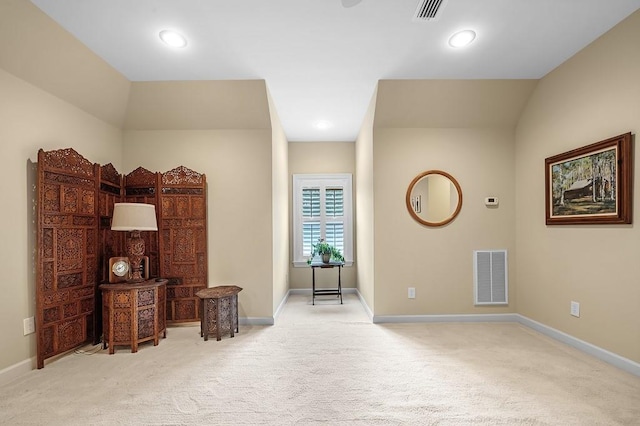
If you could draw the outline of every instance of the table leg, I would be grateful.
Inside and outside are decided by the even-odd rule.
[[[211,302],[212,303],[211,299],[203,299],[203,312],[201,329],[201,333],[205,334],[204,335],[204,341],[208,340],[209,333],[209,329],[208,329],[210,321],[209,320],[209,309],[207,305]]]
[[[139,336],[138,325],[138,313],[136,309],[132,309],[131,320],[132,324],[131,331],[131,353],[137,353],[138,349],[138,340]],[[132,303],[136,306],[138,302],[137,292],[136,295],[132,299]]]
[[[198,307],[201,321],[201,337],[205,336],[204,335],[204,323],[205,325],[204,319],[205,303],[205,299],[200,299]]]
[[[239,333],[239,325],[238,306],[238,297],[237,293],[234,297],[234,304],[235,304],[234,308],[235,316],[235,320],[236,332]]]
[[[220,319],[221,299],[223,298],[215,298],[217,310],[216,308],[216,335],[217,341],[221,341],[221,334]]]
[[[235,327],[234,321],[235,317],[233,306],[234,304],[234,298],[235,297],[231,296],[229,297],[225,297],[225,298],[229,305],[228,316],[229,325],[230,331],[230,337],[232,338],[234,337]]]
[[[111,329],[109,333],[110,334],[109,337],[108,350],[110,355],[114,354],[115,352],[115,345],[113,344],[114,338]]]
[[[341,303],[342,305],[343,303],[341,286],[341,272],[342,266],[338,266],[339,275],[338,280],[338,290]]]
[[[312,267],[312,305],[316,304],[315,303],[315,269],[316,268]]]

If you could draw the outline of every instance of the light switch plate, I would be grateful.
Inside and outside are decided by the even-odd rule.
[[[575,317],[580,317],[580,306],[579,302],[571,301],[570,314]]]
[[[29,334],[31,334],[35,332],[35,326],[34,317],[28,317],[30,318],[25,318],[23,321],[23,332],[25,336]]]

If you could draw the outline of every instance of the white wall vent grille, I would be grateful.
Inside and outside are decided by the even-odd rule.
[[[417,8],[414,16],[413,21],[423,22],[428,21],[433,21],[438,20],[440,16],[440,12],[445,4],[446,4],[447,0],[419,0]]]
[[[474,251],[474,273],[475,305],[501,304],[508,304],[508,281],[507,250],[489,250],[487,251]]]

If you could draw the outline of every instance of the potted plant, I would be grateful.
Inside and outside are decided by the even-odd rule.
[[[339,249],[328,243],[323,240],[325,239],[319,239],[317,244],[312,244],[312,248],[311,255],[307,261],[308,265],[312,263],[313,259],[316,255],[321,255],[323,263],[329,263],[333,259],[339,262],[344,262],[344,258],[342,254]]]

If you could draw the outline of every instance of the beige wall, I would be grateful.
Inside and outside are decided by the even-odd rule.
[[[132,84],[124,130],[124,174],[141,165],[152,171],[165,171],[181,165],[206,174],[208,190],[208,264],[209,286],[235,284],[243,288],[239,301],[239,316],[259,321],[272,321],[277,298],[282,300],[288,269],[284,260],[275,262],[276,256],[287,258],[288,237],[285,218],[273,216],[288,208],[282,204],[287,192],[286,173],[286,140],[275,111],[271,114],[269,94],[264,80],[237,81],[138,82]]]
[[[3,207],[0,211],[0,242],[0,269],[4,272],[1,286],[3,295],[0,299],[0,335],[3,343],[0,352],[0,370],[35,356],[36,334],[23,336],[23,319],[35,315],[35,301],[34,240],[35,224],[33,214],[33,187],[35,183],[28,167],[28,161],[36,162],[38,149],[51,150],[71,147],[90,161],[120,166],[121,138],[120,130],[60,99],[0,69],[0,140],[2,163],[0,170],[0,191],[3,195]]]
[[[108,123],[121,128],[125,115],[130,83],[125,77],[106,63],[29,1],[21,0],[1,0],[0,5],[0,67],[28,82],[70,103]]]
[[[280,305],[285,299],[289,286],[289,234],[289,197],[288,148],[287,140],[272,99],[269,93],[268,99],[271,115],[272,137],[272,192],[273,214],[273,312],[275,313]]]
[[[640,48],[640,11],[630,17],[541,80],[520,121],[517,131],[516,162],[517,199],[516,208],[518,311],[525,316],[634,361],[640,363],[640,286],[637,281],[640,274],[640,236],[638,206],[640,195],[637,145],[633,161],[636,169],[633,187],[635,202],[634,225],[602,226],[545,226],[543,165],[544,158],[630,131],[635,135],[640,129]],[[569,316],[571,300],[580,302],[581,318]]]
[[[292,200],[292,175],[302,173],[349,173],[353,175],[354,203],[356,198],[355,189],[356,181],[354,173],[355,157],[354,142],[290,142],[288,151],[289,159],[289,200]],[[290,279],[290,287],[296,289],[310,289],[312,275],[309,267],[293,267],[293,260],[290,255],[289,263]],[[316,285],[322,287],[336,287],[337,273],[333,270],[319,271],[316,275]],[[342,287],[356,287],[355,274],[355,266],[344,266],[342,273]],[[293,216],[291,206],[289,206],[289,226],[292,230],[291,220]],[[290,238],[290,253],[293,253],[293,242]],[[357,247],[354,247],[354,256],[357,256]]]
[[[268,130],[174,130],[124,131],[124,173],[128,173],[138,166],[142,166],[150,170],[163,172],[181,165],[205,174],[207,178],[208,252],[209,286],[236,284],[244,289],[239,299],[239,316],[253,318],[271,318],[273,314],[273,242],[271,146],[272,131]]]
[[[374,194],[373,159],[373,126],[375,114],[378,87],[376,87],[355,144],[355,160],[356,176],[355,189],[357,196],[355,203],[356,208],[355,217],[356,241],[358,248],[358,256],[356,260],[357,282],[358,290],[367,306],[368,314],[372,317],[375,297],[374,286],[375,280],[374,267]]]
[[[375,300],[372,309],[375,317],[394,315],[413,315],[511,313],[517,310],[514,275],[515,225],[514,146],[517,120],[537,82],[533,80],[381,80],[378,85],[373,125],[372,150],[372,190],[373,218],[365,218],[367,227],[373,222],[373,272]],[[435,169],[449,173],[460,183],[464,202],[459,215],[453,222],[441,227],[426,227],[414,221],[407,210],[405,200],[407,189],[413,178],[422,172]],[[506,248],[509,260],[509,305],[474,307],[473,251]],[[498,208],[486,208],[483,200],[489,196],[499,197],[500,202]],[[366,171],[367,147],[358,152]],[[408,299],[408,287],[416,288],[416,299]],[[358,258],[359,262],[371,260]]]
[[[373,164],[375,194],[374,201],[375,224],[374,229],[375,315],[418,315],[516,312],[514,273],[511,267],[509,305],[505,307],[475,307],[473,285],[473,251],[481,249],[507,249],[511,255],[515,247],[514,221],[515,213],[514,186],[514,134],[512,129],[374,129]],[[458,180],[463,194],[463,205],[458,217],[448,225],[436,228],[426,227],[413,220],[406,208],[405,199],[407,189],[414,176],[431,169],[444,170]],[[501,200],[498,209],[487,208],[483,202],[486,196],[496,196]],[[416,287],[416,299],[408,299],[408,287]]]
[[[204,129],[270,129],[272,119],[267,98],[267,88],[264,80],[208,80],[206,81],[169,81],[135,82],[131,84],[124,126],[125,130],[181,130]],[[273,121],[279,121],[276,116]]]

